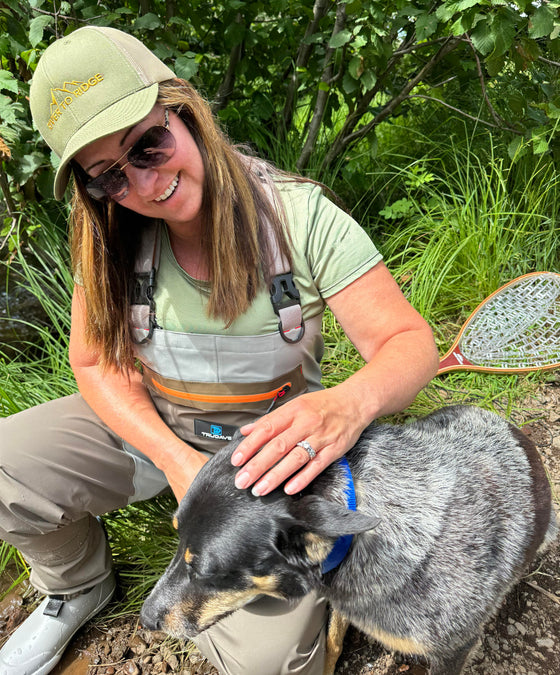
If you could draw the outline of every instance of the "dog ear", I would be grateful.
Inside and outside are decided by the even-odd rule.
[[[308,495],[292,502],[291,507],[292,515],[309,531],[327,537],[336,537],[364,532],[374,528],[380,523],[380,518],[364,514],[359,511],[353,511],[340,504],[329,501],[316,495]]]

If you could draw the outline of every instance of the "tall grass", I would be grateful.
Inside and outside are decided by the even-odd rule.
[[[522,164],[496,156],[491,144],[488,156],[481,157],[466,144],[451,143],[449,148],[433,147],[423,158],[386,169],[378,179],[389,198],[387,208],[382,212],[387,218],[381,244],[385,259],[410,301],[433,326],[439,336],[446,333],[446,324],[460,322],[488,295],[505,282],[530,271],[558,269],[559,258],[560,174],[551,162],[536,163],[527,177]],[[391,188],[395,188],[395,201],[391,202]]]
[[[26,408],[76,391],[76,385],[68,360],[71,299],[73,283],[69,266],[68,248],[63,234],[39,207],[31,208],[14,236],[12,257],[9,264],[3,263],[7,268],[6,281],[8,298],[15,295],[15,288],[19,287],[36,300],[36,306],[41,309],[42,318],[12,318],[9,300],[5,317],[0,318],[0,323],[10,321],[17,333],[18,327],[31,330],[32,336],[0,347],[0,416],[14,413]],[[36,226],[34,237],[26,244],[23,229],[24,222],[27,227]],[[23,334],[29,336],[30,330],[22,330]]]
[[[28,568],[21,554],[14,548],[8,545],[4,542],[0,542],[0,575],[2,582],[0,585],[0,602],[24,580],[28,578],[29,572]]]

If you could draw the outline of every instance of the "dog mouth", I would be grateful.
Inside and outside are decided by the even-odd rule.
[[[176,175],[175,177],[166,190],[161,195],[154,199],[155,202],[161,202],[165,201],[171,197],[174,193],[179,181],[179,175]]]
[[[174,639],[183,640],[192,640],[208,630],[218,622],[223,617],[219,617],[202,625],[190,622],[186,617],[175,614],[166,616],[160,627],[163,631]]]

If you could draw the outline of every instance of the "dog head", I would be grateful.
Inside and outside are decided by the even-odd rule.
[[[320,567],[338,537],[344,534],[354,534],[372,529],[377,521],[334,502],[328,501],[309,491],[292,498],[279,489],[264,497],[255,498],[249,490],[239,490],[234,485],[234,475],[239,470],[231,465],[230,457],[238,442],[234,441],[218,453],[202,468],[176,512],[173,523],[179,534],[179,550],[143,605],[140,619],[145,628],[164,631],[180,639],[192,638],[226,616],[264,594],[285,599],[302,597],[319,584],[321,576]]]

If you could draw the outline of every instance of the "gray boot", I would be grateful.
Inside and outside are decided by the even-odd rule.
[[[88,591],[67,599],[62,596],[47,596],[37,609],[18,627],[0,651],[0,675],[47,675],[56,665],[74,634],[109,602],[115,589],[115,578],[111,575]]]

